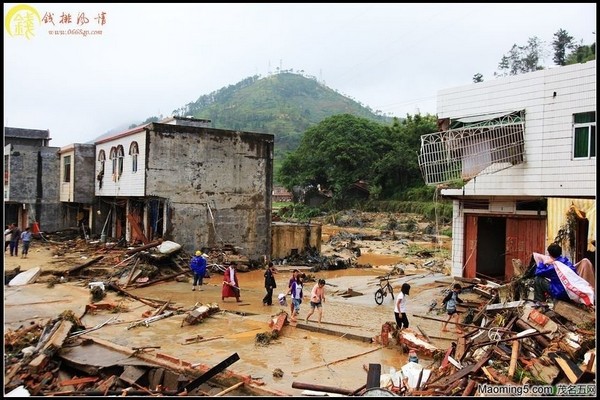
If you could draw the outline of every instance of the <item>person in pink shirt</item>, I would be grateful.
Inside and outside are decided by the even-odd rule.
[[[320,324],[322,319],[323,311],[322,305],[325,301],[325,291],[324,287],[326,282],[322,279],[319,279],[317,285],[316,283],[311,292],[311,296],[310,301],[311,310],[306,317],[306,322],[309,322],[309,319],[317,309],[318,312],[318,323]]]

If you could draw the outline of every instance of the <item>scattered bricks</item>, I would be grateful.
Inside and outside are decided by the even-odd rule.
[[[534,322],[543,327],[546,325],[549,320],[549,318],[545,315],[534,309],[534,310],[529,314],[528,319]]]
[[[181,360],[175,357],[162,353],[157,353],[156,356],[156,358],[160,358],[171,362],[175,364],[180,365],[181,364]]]
[[[182,359],[181,364],[184,368],[185,367],[191,368],[192,367],[192,363],[191,363],[187,361],[183,361]]]
[[[117,305],[113,303],[96,303],[94,304],[88,304],[87,303],[85,312],[87,313],[94,314],[96,311],[101,310],[111,310],[116,309]]]

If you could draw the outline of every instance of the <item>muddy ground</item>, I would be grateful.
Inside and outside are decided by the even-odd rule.
[[[241,359],[228,368],[236,373],[249,376],[264,383],[264,387],[276,393],[298,396],[304,391],[291,386],[296,382],[354,390],[365,384],[367,377],[366,367],[371,363],[380,364],[382,373],[388,373],[392,367],[398,369],[407,362],[408,355],[396,344],[382,346],[359,338],[376,338],[385,322],[394,320],[392,297],[386,297],[382,305],[377,305],[373,298],[381,276],[393,270],[392,284],[397,294],[402,283],[409,282],[412,287],[408,303],[411,328],[418,332],[417,326],[427,333],[436,347],[445,351],[458,336],[453,332],[441,332],[441,322],[416,317],[423,314],[435,318],[445,318],[440,309],[428,310],[433,300],[440,302],[444,292],[453,281],[447,274],[450,256],[450,238],[382,229],[389,216],[369,217],[370,223],[359,227],[323,225],[322,255],[333,256],[345,259],[355,257],[357,268],[321,271],[309,274],[328,281],[323,321],[318,325],[314,315],[307,330],[304,319],[309,310],[308,300],[302,304],[298,325],[285,325],[277,339],[266,345],[257,343],[257,334],[270,332],[269,322],[282,311],[289,312],[289,307],[278,306],[276,295],[286,290],[292,266],[280,264],[273,306],[263,306],[263,271],[257,270],[239,274],[242,302],[237,304],[234,299],[221,300],[222,276],[214,273],[206,280],[202,291],[191,291],[191,277],[182,282],[170,280],[143,288],[127,289],[131,294],[148,299],[168,300],[185,311],[191,311],[200,304],[217,304],[221,311],[195,325],[184,324],[184,313],[141,326],[128,329],[132,322],[139,321],[143,313],[154,308],[110,290],[102,301],[117,304],[119,312],[99,311],[84,314],[85,307],[92,302],[88,280],[72,279],[52,285],[47,283],[62,271],[84,262],[92,256],[63,250],[57,253],[57,245],[41,241],[34,241],[28,258],[5,256],[5,272],[20,266],[21,271],[40,266],[43,272],[35,284],[4,288],[5,331],[36,321],[51,319],[68,309],[83,317],[81,322],[87,327],[94,327],[115,316],[116,321],[88,334],[124,347],[148,347],[147,353],[161,352],[194,364],[215,365],[237,352]],[[190,339],[198,336],[215,339],[201,343],[186,343]],[[433,361],[421,355],[420,361],[426,365]],[[305,291],[307,296],[314,283],[307,283]],[[465,300],[480,301],[474,293],[471,298],[464,296]],[[275,369],[283,370],[283,376],[275,376]],[[355,247],[360,248],[360,257],[356,257]],[[350,290],[355,296],[345,297]]]

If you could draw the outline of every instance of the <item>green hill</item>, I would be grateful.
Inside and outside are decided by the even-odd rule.
[[[391,118],[373,112],[370,108],[340,94],[311,77],[288,72],[283,72],[266,77],[253,76],[201,97],[197,100],[173,111],[173,115],[210,119],[214,128],[228,129],[273,134],[275,138],[275,152],[276,158],[298,146],[302,133],[312,126],[333,115],[342,114],[350,114],[386,124],[391,122]]]

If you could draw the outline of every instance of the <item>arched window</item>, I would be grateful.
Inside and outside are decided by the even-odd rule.
[[[118,173],[117,178],[118,180],[122,176],[123,170],[124,150],[122,145],[118,145],[120,146],[117,146],[117,153],[116,155],[117,159]]]
[[[133,173],[137,172],[138,166],[138,160],[139,148],[137,142],[133,141],[130,146],[129,153],[131,155],[132,159],[132,171]]]
[[[113,181],[117,180],[116,179],[117,167],[117,151],[115,147],[112,147],[110,151],[110,155],[109,156],[112,163],[112,171]]]
[[[104,150],[100,150],[98,156],[99,167],[98,170],[97,179],[99,182],[99,186],[100,190],[102,188],[103,180],[105,169],[105,159],[106,159]]]

